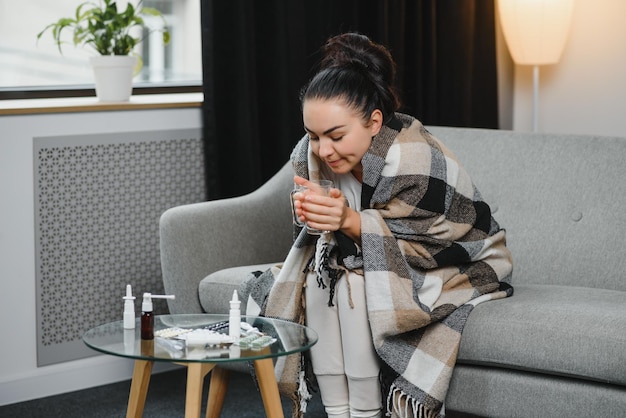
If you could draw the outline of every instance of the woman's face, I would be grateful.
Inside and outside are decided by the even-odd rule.
[[[318,156],[335,174],[344,174],[352,172],[358,180],[362,182],[362,170],[361,159],[370,147],[372,137],[378,133],[382,125],[382,114],[379,110],[375,110],[368,121],[364,121],[359,113],[349,107],[340,99],[307,99],[303,104],[303,118],[304,128],[309,135],[312,152]]]

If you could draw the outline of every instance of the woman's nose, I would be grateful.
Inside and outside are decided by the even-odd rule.
[[[321,138],[319,140],[319,155],[322,159],[323,158],[327,157],[333,154],[334,150],[332,145],[332,141],[327,139]]]

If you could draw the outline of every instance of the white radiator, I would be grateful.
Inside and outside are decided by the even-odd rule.
[[[158,227],[160,215],[170,207],[205,200],[204,152],[200,129],[118,133],[114,134],[34,138],[35,252],[36,264],[37,358],[39,366],[72,360],[97,354],[84,345],[80,337],[87,329],[103,323],[122,319],[123,299],[127,283],[131,284],[135,295],[135,310],[139,316],[142,292],[161,294],[163,290],[160,264]],[[167,308],[165,302],[155,304],[155,313],[165,313]]]

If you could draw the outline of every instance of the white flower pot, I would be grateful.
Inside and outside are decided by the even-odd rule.
[[[94,56],[89,58],[94,72],[96,90],[96,94],[99,100],[108,102],[119,101],[128,101],[132,93],[132,82],[134,75],[134,69],[137,62],[137,58],[133,56],[120,56],[113,55],[109,56]]]

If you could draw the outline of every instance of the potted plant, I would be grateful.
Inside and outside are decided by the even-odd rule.
[[[116,0],[99,0],[98,4],[92,1],[82,3],[76,8],[74,16],[62,18],[44,28],[37,36],[38,41],[49,30],[62,55],[63,34],[69,31],[72,35],[72,43],[76,46],[90,47],[99,54],[90,58],[94,72],[96,87],[96,93],[100,101],[125,101],[129,99],[132,92],[132,77],[142,68],[142,59],[132,51],[143,39],[143,30],[147,28],[149,33],[155,30],[148,27],[144,19],[145,16],[154,16],[163,19],[163,28],[159,29],[162,33],[164,45],[168,44],[170,40],[170,35],[165,25],[165,20],[159,10],[148,7],[142,7],[143,0],[139,0],[135,7],[129,0],[124,10],[118,10]]]

